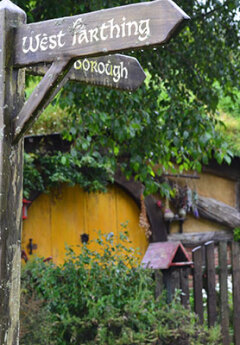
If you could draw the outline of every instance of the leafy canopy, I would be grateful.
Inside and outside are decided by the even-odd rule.
[[[239,4],[238,0],[208,0],[204,1],[192,0],[175,1],[192,19],[178,36],[167,45],[153,49],[129,53],[137,57],[148,76],[147,81],[139,90],[131,94],[73,83],[66,86],[59,97],[59,105],[68,113],[69,119],[63,133],[64,138],[72,141],[71,159],[76,166],[85,159],[88,165],[90,161],[99,166],[104,166],[110,181],[119,165],[127,177],[134,176],[145,184],[147,193],[152,193],[161,187],[155,176],[157,165],[159,175],[163,170],[173,168],[173,162],[177,164],[180,170],[195,169],[200,171],[202,163],[207,163],[209,158],[213,156],[220,162],[224,159],[230,163],[231,152],[220,133],[216,131],[216,126],[219,122],[216,113],[220,98],[228,96],[236,100],[234,88],[239,87],[240,62],[239,49],[239,36],[240,22],[237,13]],[[88,12],[138,2],[134,0],[116,0],[108,1],[104,0],[84,1],[67,0],[63,2],[54,0],[50,2],[17,0],[16,3],[28,13],[29,21],[37,21]],[[97,174],[93,177],[93,182],[98,179]]]

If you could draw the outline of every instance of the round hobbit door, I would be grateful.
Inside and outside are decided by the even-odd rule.
[[[63,184],[60,188],[53,189],[47,194],[41,194],[30,206],[28,212],[28,218],[24,220],[22,238],[22,248],[30,258],[32,254],[44,258],[52,257],[54,263],[59,264],[64,261],[66,246],[71,246],[78,252],[84,243],[88,243],[91,249],[95,249],[96,246],[93,240],[97,238],[99,232],[118,235],[126,229],[131,243],[127,245],[135,249],[139,249],[142,257],[147,249],[148,241],[145,235],[144,229],[139,226],[139,220],[140,210],[132,198],[119,187],[115,186],[110,187],[107,193],[91,193],[85,192],[78,186],[71,187]],[[31,247],[29,244],[31,238]]]

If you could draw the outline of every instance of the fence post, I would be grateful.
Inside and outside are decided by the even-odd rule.
[[[203,287],[202,274],[202,266],[203,262],[202,253],[202,247],[200,246],[198,247],[197,247],[192,250],[192,254],[194,266],[193,277],[193,281],[194,301],[194,310],[195,312],[199,317],[200,322],[202,325],[203,321],[203,302],[202,291]]]
[[[216,272],[215,271],[215,263],[214,246],[214,242],[212,241],[208,241],[210,242],[205,243],[205,251],[206,263],[207,285],[207,299],[208,321],[208,325],[209,327],[214,326],[215,323],[217,318],[216,303],[215,276]]]
[[[229,332],[229,316],[228,295],[228,286],[227,282],[228,278],[227,255],[227,242],[220,242],[219,245],[219,272],[220,294],[220,309],[221,323],[221,327],[223,339],[223,345],[229,345],[230,343]]]
[[[233,292],[233,315],[234,337],[234,344],[236,345],[240,345],[240,254],[239,243],[237,242],[232,242],[232,270]]]
[[[181,301],[182,305],[185,307],[189,307],[189,268],[184,267],[180,269],[180,289],[182,290]]]

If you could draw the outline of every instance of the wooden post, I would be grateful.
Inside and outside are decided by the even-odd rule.
[[[163,289],[163,275],[161,271],[162,270],[155,270],[155,298],[157,299],[162,295]]]
[[[240,321],[240,269],[240,247],[238,242],[232,242],[232,269],[233,291],[233,316],[234,338],[234,345],[240,345],[240,327],[239,329]]]
[[[175,293],[175,289],[180,289],[180,274],[178,269],[171,267],[169,269],[163,270],[163,283],[165,290],[166,288],[167,296],[167,303],[171,303],[173,299]]]
[[[25,74],[24,70],[18,70],[13,68],[13,64],[15,29],[20,23],[24,23],[26,19],[26,15],[23,11],[8,0],[4,0],[0,2],[0,345],[17,345],[19,342],[19,316],[20,294],[21,242],[21,223],[22,201],[22,179],[23,157],[23,141],[21,140],[15,145],[12,144],[12,125],[14,117],[16,117],[23,105],[24,100]]]
[[[180,288],[182,291],[181,298],[181,302],[184,307],[188,308],[189,306],[189,269],[190,271],[189,267],[184,267],[180,269]]]
[[[210,327],[214,326],[217,319],[217,304],[216,299],[215,280],[216,282],[215,275],[216,275],[215,268],[214,242],[212,241],[208,241],[210,242],[205,243],[205,251],[206,263],[207,285],[207,299],[208,321],[208,326]]]
[[[202,325],[203,321],[203,298],[202,294],[203,286],[202,273],[203,275],[202,269],[203,261],[202,248],[203,247],[199,246],[192,251],[193,260],[194,264],[193,285],[194,297],[194,310],[195,312],[199,317],[200,322]]]
[[[229,345],[230,343],[229,330],[229,316],[228,295],[228,286],[227,282],[228,278],[227,255],[227,242],[223,241],[219,243],[219,271],[220,293],[220,308],[221,324],[223,340],[223,345]]]

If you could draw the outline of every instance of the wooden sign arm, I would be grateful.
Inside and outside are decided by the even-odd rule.
[[[89,85],[101,86],[113,89],[130,91],[134,91],[142,85],[146,77],[144,71],[136,58],[118,54],[91,58],[79,59],[74,62],[68,73],[68,79],[72,81],[77,81]],[[49,64],[45,63],[26,67],[26,73],[39,76],[45,75],[50,66]]]
[[[56,96],[64,86],[69,80],[69,73],[70,72],[66,73],[63,79],[57,83],[56,87],[52,90],[51,95],[45,103],[44,106],[40,111],[39,115],[37,115],[37,117],[41,114],[54,99]]]
[[[54,62],[60,55],[67,59],[72,59],[98,56],[135,49],[140,49],[147,46],[150,47],[168,43],[171,38],[177,33],[184,23],[190,19],[188,15],[171,0],[156,0],[121,6],[105,10],[101,10],[74,16],[55,19],[36,23],[24,24],[16,30],[16,42],[14,63],[16,67],[22,67],[44,62]]]
[[[16,117],[13,123],[13,144],[16,144],[24,135],[34,122],[48,105],[68,79],[67,74],[73,63],[68,60],[54,61],[51,66],[41,81],[38,85],[34,90],[29,98],[25,103],[18,115]]]
[[[51,64],[48,64],[43,63],[33,66],[27,66],[25,69],[25,70],[28,75],[39,76],[43,76],[45,75],[47,70],[50,68]]]

